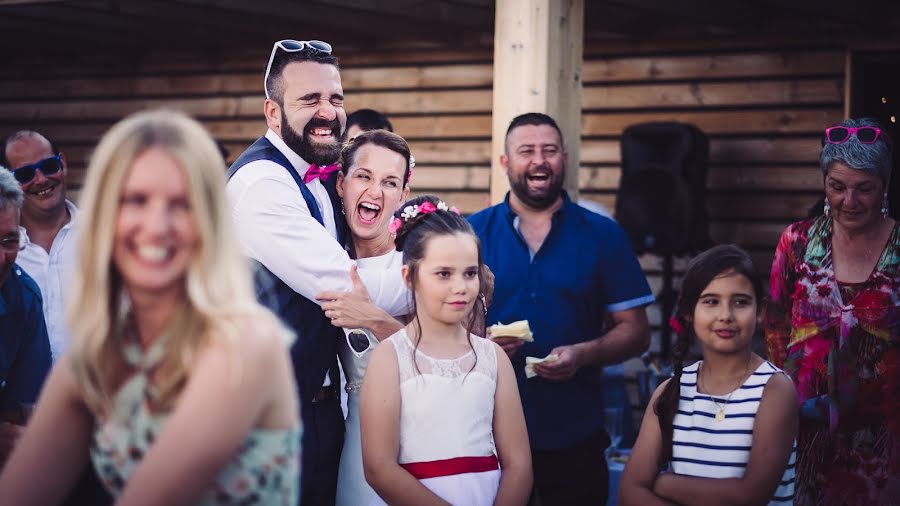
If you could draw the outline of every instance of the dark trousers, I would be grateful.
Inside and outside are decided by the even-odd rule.
[[[301,471],[301,505],[306,506],[334,506],[336,499],[337,476],[344,436],[344,418],[338,397],[307,404],[303,406],[302,466]]]
[[[611,442],[605,430],[601,430],[569,448],[554,450],[540,450],[532,448],[532,460],[534,480],[534,487],[529,504],[533,506],[602,506],[606,504],[609,484],[609,474],[604,452]]]

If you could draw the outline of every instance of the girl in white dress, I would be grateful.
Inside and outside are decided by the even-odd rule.
[[[671,324],[678,338],[673,351],[674,376],[659,387],[648,405],[639,435],[620,482],[619,499],[622,504],[646,505],[661,504],[792,504],[798,415],[795,391],[790,379],[772,364],[752,352],[751,347],[763,291],[751,259],[745,251],[733,245],[721,245],[704,252],[692,260],[685,273],[679,298]],[[682,364],[695,336],[702,347],[703,360],[686,367]],[[668,471],[660,473],[660,466],[666,464]]]
[[[360,405],[363,459],[366,479],[379,496],[374,504],[454,504],[470,506],[497,504],[526,504],[532,483],[529,443],[515,377],[508,358],[495,343],[472,334],[477,314],[484,312],[484,301],[479,297],[482,284],[480,245],[467,221],[453,208],[429,195],[409,201],[399,212],[391,228],[397,232],[396,246],[403,254],[403,275],[414,299],[413,321],[374,349],[363,384]]]

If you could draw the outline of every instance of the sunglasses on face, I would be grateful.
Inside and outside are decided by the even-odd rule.
[[[848,140],[854,134],[860,143],[867,144],[872,144],[876,142],[881,133],[881,129],[874,127],[854,127],[836,126],[825,129],[825,137],[828,142],[832,144],[839,144]]]
[[[33,180],[36,175],[36,171],[39,169],[43,175],[47,176],[55,174],[62,168],[60,153],[56,155],[39,161],[35,163],[23,166],[13,170],[13,175],[20,184],[26,184]]]
[[[10,253],[14,252],[19,251],[24,248],[21,244],[21,234],[17,231],[15,235],[11,235],[0,239],[0,250],[6,251]]]
[[[267,100],[270,97],[266,85],[273,61],[277,51],[279,48],[286,52],[292,53],[300,51],[307,47],[318,52],[328,54],[332,54],[332,46],[326,42],[317,40],[299,41],[291,39],[283,39],[275,43],[269,58],[264,78],[264,88]]]
[[[347,329],[345,332],[347,342],[351,350],[357,357],[361,357],[366,352],[372,348],[372,341],[370,338],[370,331],[363,329]]]

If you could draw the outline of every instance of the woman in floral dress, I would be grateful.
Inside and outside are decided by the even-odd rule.
[[[52,370],[25,433],[0,477],[0,506],[58,504],[85,465],[92,465],[117,504],[214,505],[223,504],[295,506],[299,497],[300,425],[298,402],[288,350],[292,335],[254,297],[249,266],[240,256],[229,217],[224,188],[224,165],[215,143],[200,124],[181,113],[166,110],[140,112],[118,123],[102,138],[92,157],[81,205],[78,268],[73,274],[68,322],[73,344]]]
[[[794,504],[807,505],[832,504],[898,504],[900,500],[900,305],[900,227],[887,214],[887,191],[892,164],[890,139],[873,119],[847,120],[826,130],[820,162],[823,173],[826,199],[824,215],[792,224],[781,236],[772,267],[770,283],[771,298],[766,317],[766,340],[770,360],[790,374],[795,382],[801,411]]]

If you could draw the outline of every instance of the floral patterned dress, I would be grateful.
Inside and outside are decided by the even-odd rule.
[[[161,338],[145,353],[137,342],[129,342],[122,348],[125,358],[138,372],[125,382],[113,399],[114,411],[110,419],[98,423],[91,448],[91,458],[101,480],[114,497],[118,497],[123,491],[128,480],[164,426],[168,415],[151,413],[147,401],[153,397],[153,387],[146,379],[163,354],[165,338]],[[296,506],[299,498],[299,474],[301,429],[299,425],[289,429],[255,429],[248,435],[247,439],[228,464],[222,469],[198,504],[203,505],[274,505]]]
[[[794,378],[800,405],[800,425],[795,505],[836,504],[846,505],[900,504],[900,225],[896,224],[873,271],[865,282],[850,284],[836,281],[833,267],[831,241],[832,219],[821,216],[791,225],[781,236],[772,267],[770,282],[771,299],[766,311],[766,341],[770,360]]]

